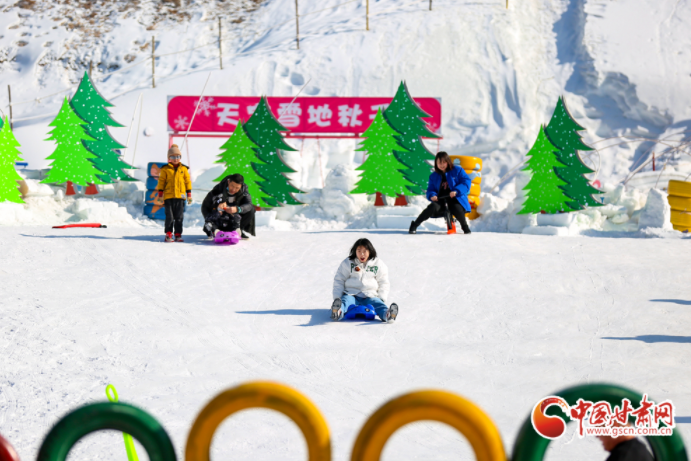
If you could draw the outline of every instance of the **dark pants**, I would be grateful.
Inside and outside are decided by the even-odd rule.
[[[183,227],[184,209],[185,199],[166,199],[164,203],[165,209],[165,233],[174,232],[176,234],[182,234]]]
[[[226,213],[221,214],[217,211],[214,211],[205,218],[205,228],[207,223],[211,223],[211,231],[216,229],[229,232],[238,228],[255,237],[255,210],[252,208],[249,212],[239,215],[241,219],[237,219],[238,215],[236,214],[230,215]]]
[[[466,212],[456,198],[442,199],[442,201],[446,203],[453,217],[454,217],[460,222],[461,228],[464,232],[470,229],[469,228],[465,216]],[[425,221],[442,213],[444,205],[440,201],[435,202],[431,202],[429,206],[424,210],[415,221],[416,227],[420,225]]]
[[[247,233],[252,234],[250,235],[255,236],[255,209],[253,208],[248,212],[241,215],[241,219],[240,228]]]
[[[222,213],[218,211],[213,211],[206,219],[205,228],[210,228],[211,233],[215,230],[226,232],[231,232],[239,228],[242,220],[238,214],[234,214]]]

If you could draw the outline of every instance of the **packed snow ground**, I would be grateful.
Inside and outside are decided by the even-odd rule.
[[[59,418],[78,405],[105,400],[104,386],[114,383],[122,400],[142,407],[159,419],[171,436],[181,460],[188,431],[199,410],[220,390],[253,380],[274,380],[297,388],[319,406],[331,429],[334,460],[348,460],[354,439],[367,417],[393,396],[421,388],[445,389],[465,396],[483,408],[498,425],[508,452],[522,422],[539,398],[572,384],[605,381],[628,386],[661,400],[670,398],[686,423],[691,413],[689,354],[688,238],[667,239],[549,238],[539,236],[487,233],[449,236],[426,233],[410,236],[399,231],[261,232],[258,237],[231,247],[216,247],[192,229],[185,232],[185,244],[161,244],[161,229],[53,230],[35,227],[0,227],[0,311],[0,432],[16,447],[22,459],[34,459],[44,435]],[[356,238],[368,237],[389,267],[392,286],[390,300],[402,306],[397,323],[391,325],[374,322],[331,323],[328,312],[333,274]],[[295,424],[273,412],[257,410],[240,413],[223,424],[212,445],[213,459],[305,459],[306,448]],[[420,423],[403,429],[388,442],[383,459],[474,459],[467,443],[452,430],[434,423]],[[118,433],[100,433],[87,438],[72,451],[73,459],[125,460],[123,439]],[[606,459],[597,441],[573,439],[573,432],[550,450],[551,460]],[[687,443],[691,438],[688,424],[678,426]]]

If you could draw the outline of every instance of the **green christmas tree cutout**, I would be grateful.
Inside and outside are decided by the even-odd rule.
[[[258,158],[256,149],[259,147],[247,136],[241,121],[239,121],[233,133],[221,147],[222,151],[216,163],[224,163],[226,167],[225,171],[217,178],[213,181],[218,182],[228,175],[239,173],[243,175],[245,183],[252,198],[252,203],[256,206],[266,207],[270,205],[264,200],[272,198],[261,190],[261,185],[264,181],[256,172],[253,165],[264,165],[265,163]]]
[[[117,180],[126,181],[134,181],[136,180],[122,170],[134,168],[123,161],[115,149],[121,149],[125,147],[114,140],[108,130],[108,126],[117,127],[123,126],[112,119],[110,112],[107,108],[114,106],[103,98],[93,85],[86,71],[78,88],[70,103],[77,115],[88,123],[87,130],[93,140],[85,143],[86,148],[97,157],[93,162],[97,168],[105,174],[101,178],[106,184]]]
[[[12,202],[22,204],[26,202],[22,201],[17,182],[23,178],[17,173],[15,166],[15,162],[24,160],[20,157],[21,153],[17,148],[20,146],[13,133],[10,124],[6,119],[4,123],[0,117],[0,202]]]
[[[94,140],[87,132],[87,123],[78,116],[72,108],[66,97],[57,116],[48,126],[56,127],[50,131],[50,136],[47,140],[55,141],[57,145],[55,151],[46,158],[52,161],[47,177],[41,182],[58,184],[70,181],[75,184],[83,186],[90,184],[105,184],[100,178],[104,176],[103,172],[97,169],[93,163],[98,158],[86,148],[85,144]]]
[[[522,210],[517,214],[542,213],[553,214],[561,212],[574,211],[568,204],[574,200],[565,193],[562,188],[566,183],[557,176],[557,171],[565,165],[558,160],[558,148],[551,143],[545,133],[544,126],[541,126],[536,142],[527,154],[529,158],[526,166],[523,170],[532,172],[530,181],[524,188],[527,192],[528,197],[524,204]]]
[[[263,163],[258,163],[253,166],[257,174],[263,178],[264,182],[260,184],[260,189],[270,197],[262,199],[270,206],[275,207],[282,203],[292,205],[302,204],[292,194],[303,192],[291,185],[285,175],[296,171],[287,166],[280,155],[279,150],[296,151],[295,149],[286,144],[280,131],[289,131],[280,124],[269,108],[266,98],[262,97],[253,114],[245,124],[244,129],[251,140],[258,146],[256,150],[259,158]]]
[[[432,168],[431,163],[435,157],[423,144],[421,137],[434,138],[440,138],[430,131],[422,118],[430,116],[417,105],[410,95],[405,82],[401,82],[396,94],[391,103],[384,112],[384,116],[390,125],[400,134],[399,139],[400,144],[403,148],[395,151],[396,158],[409,168],[405,172],[406,177],[413,185],[409,187],[408,194],[417,195],[423,194],[427,187]]]
[[[567,183],[562,188],[574,200],[568,205],[576,210],[588,207],[602,206],[601,202],[595,199],[592,195],[603,193],[590,185],[589,181],[584,175],[595,172],[584,164],[577,151],[592,151],[593,149],[583,143],[578,131],[584,130],[569,114],[562,97],[560,97],[551,119],[545,131],[552,144],[557,147],[559,160],[566,167],[557,169],[558,176]]]
[[[365,161],[356,170],[363,172],[354,189],[349,193],[354,194],[364,193],[371,194],[378,192],[384,195],[393,197],[400,194],[406,194],[409,188],[416,186],[406,179],[405,174],[408,168],[396,158],[393,151],[406,152],[397,140],[398,132],[390,126],[380,109],[369,127],[363,134],[364,139],[357,151],[366,151],[368,155]]]

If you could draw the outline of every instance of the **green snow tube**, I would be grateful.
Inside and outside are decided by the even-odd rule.
[[[176,461],[176,456],[172,443],[164,428],[155,418],[144,411],[128,404],[107,402],[82,406],[63,417],[50,431],[44,439],[38,454],[37,461],[65,461],[70,450],[79,439],[95,431],[110,429],[130,434],[142,444],[147,451],[150,461]]]
[[[620,386],[600,383],[602,384],[588,384],[570,387],[552,394],[563,398],[571,406],[576,405],[579,398],[590,402],[605,401],[609,402],[612,407],[621,405],[624,398],[629,399],[634,407],[642,400],[643,396],[637,392]],[[513,450],[511,461],[543,461],[550,440],[542,437],[533,429],[530,413],[522,426],[517,437]],[[657,461],[688,461],[686,449],[676,428],[671,436],[650,436],[646,437],[651,446]],[[549,414],[561,416],[566,422],[570,421],[570,417],[566,416],[558,407],[552,406],[547,409]]]

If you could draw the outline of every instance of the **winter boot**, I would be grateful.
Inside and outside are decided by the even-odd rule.
[[[175,235],[175,242],[184,242],[183,238],[182,238],[181,234],[177,233]]]
[[[203,230],[205,233],[209,238],[213,238],[214,235],[213,234],[214,227],[212,223],[210,222],[204,223]]]
[[[241,239],[246,240],[248,240],[250,238],[250,234],[246,231],[245,230],[241,230]]]
[[[341,307],[342,304],[341,299],[338,298],[333,301],[331,308],[331,319],[335,321],[341,321],[344,315],[343,311]]]
[[[167,232],[165,236],[165,242],[174,242],[174,240],[173,236],[171,232]]]
[[[412,221],[409,230],[409,234],[416,234],[417,232],[416,230],[418,226],[416,223],[416,221]]]
[[[387,311],[386,316],[386,320],[384,320],[388,323],[393,323],[396,319],[398,312],[398,306],[396,303],[392,303]]]

